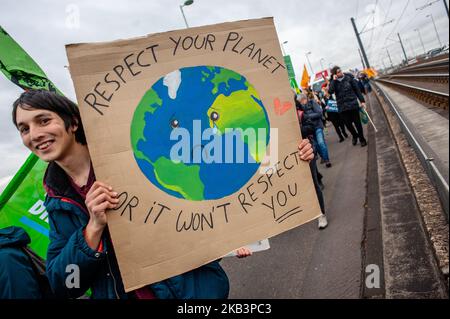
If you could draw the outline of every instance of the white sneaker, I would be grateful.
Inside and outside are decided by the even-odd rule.
[[[328,223],[326,216],[322,214],[318,219],[318,225],[319,229],[323,229],[327,227]]]

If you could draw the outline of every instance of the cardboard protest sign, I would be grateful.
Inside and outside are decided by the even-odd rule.
[[[298,146],[301,136],[290,86],[272,17],[161,33],[134,39],[104,43],[74,44],[66,46],[72,76],[97,179],[111,185],[120,195],[120,205],[116,210],[108,212],[108,223],[125,287],[127,291],[183,273],[219,258],[244,245],[274,236],[318,217],[320,212],[308,164],[299,159]]]

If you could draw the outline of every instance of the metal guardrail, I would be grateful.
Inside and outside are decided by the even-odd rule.
[[[448,68],[449,60],[448,58],[444,60],[431,61],[431,62],[408,66],[400,68],[394,71],[395,72],[388,73],[388,75],[400,74],[421,73],[427,72],[430,73],[436,73],[441,72],[443,73],[448,72]]]
[[[449,187],[448,183],[434,162],[434,158],[428,155],[420,144],[395,104],[387,94],[382,90],[379,87],[376,83],[373,83],[376,89],[385,99],[388,103],[391,110],[394,112],[398,119],[401,127],[410,144],[415,150],[418,156],[424,167],[427,174],[431,180],[437,191],[448,220],[449,216]]]

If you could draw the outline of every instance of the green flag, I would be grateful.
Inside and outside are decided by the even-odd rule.
[[[48,215],[44,206],[45,192],[42,182],[47,163],[40,160],[35,156],[30,156],[15,176],[26,175],[21,181],[17,183],[13,179],[8,186],[14,185],[16,189],[9,199],[0,210],[0,228],[11,226],[19,226],[25,229],[30,236],[31,240],[30,248],[42,258],[45,259],[49,242],[48,236],[49,232]]]
[[[287,56],[284,56],[284,60],[288,74],[288,75],[290,82],[290,86],[298,93],[300,93],[300,90],[298,86],[297,82],[295,78],[295,74],[294,69],[291,58],[288,54]]]
[[[42,70],[26,52],[14,41],[4,29],[0,25],[0,71],[11,81],[25,90],[32,89],[43,89],[60,93],[51,81],[50,81]]]
[[[288,54],[287,56],[284,56],[284,60],[288,74],[288,75],[290,79],[294,78],[295,80],[295,74],[291,58]]]
[[[48,236],[49,227],[47,213],[44,206],[45,192],[42,181],[47,164],[38,158],[33,154],[31,154],[2,193],[0,196],[0,228],[11,226],[13,225],[22,227],[27,231],[31,238],[31,248],[41,257],[45,259],[49,241]],[[36,63],[9,35],[0,25],[0,71],[11,81],[25,90],[32,89],[43,89],[56,92],[62,94],[46,76],[42,70]]]

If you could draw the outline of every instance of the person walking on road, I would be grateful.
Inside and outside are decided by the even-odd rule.
[[[358,73],[358,81],[361,92],[366,95],[372,92],[372,88],[371,87],[369,78],[365,72],[362,72]]]
[[[338,108],[342,118],[347,128],[353,136],[352,142],[355,146],[359,139],[362,148],[366,146],[367,142],[364,136],[363,128],[360,117],[359,110],[360,106],[357,100],[361,103],[361,107],[365,108],[365,100],[359,88],[358,83],[352,74],[347,73],[343,73],[340,67],[336,66],[331,70],[332,78],[328,90],[329,94],[335,94]]]
[[[345,129],[345,125],[342,119],[338,109],[336,101],[332,98],[328,92],[324,88],[324,96],[323,103],[326,116],[326,119],[332,123],[339,137],[339,143],[342,143],[348,136],[348,135]]]
[[[321,106],[317,103],[315,99],[308,99],[308,96],[305,94],[300,94],[298,97],[299,106],[303,114],[304,119],[310,121],[314,127],[315,133],[315,137],[314,141],[317,145],[317,149],[319,154],[324,161],[327,168],[331,167],[332,165],[329,158],[329,154],[327,145],[325,139],[324,132],[324,128],[322,120],[323,113]]]
[[[309,164],[314,186],[322,214],[318,220],[318,228],[323,229],[327,227],[328,223],[325,213],[325,209],[323,193],[322,191],[323,185],[321,181],[321,175],[318,170],[317,165],[317,143],[315,139],[316,126],[308,116],[305,116],[304,106],[300,102],[308,97],[304,94],[300,94],[298,98],[295,100],[298,118],[300,124],[302,137],[304,138],[308,138],[311,143],[313,147],[314,153],[314,157]]]

